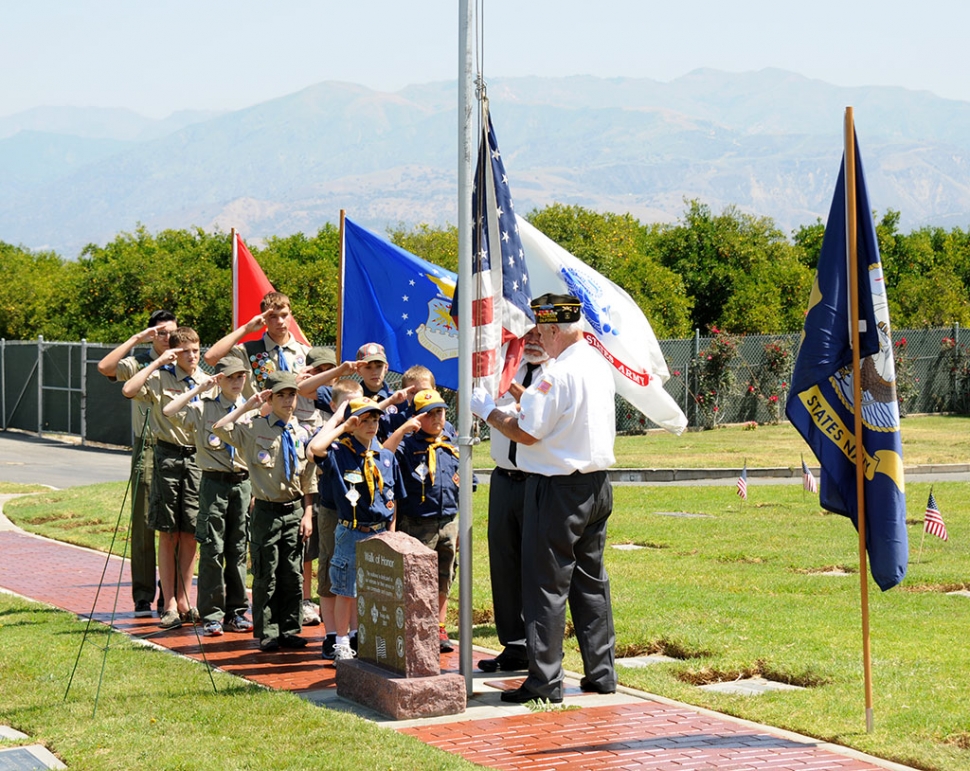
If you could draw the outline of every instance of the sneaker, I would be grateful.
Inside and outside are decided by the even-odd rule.
[[[139,600],[135,603],[134,616],[136,618],[144,618],[153,616],[153,611],[151,602],[146,600]]]
[[[343,645],[339,644],[334,646],[333,657],[334,661],[353,659],[356,655],[349,645]]]
[[[178,612],[174,610],[163,612],[158,624],[161,629],[172,629],[180,627],[183,622]]]
[[[317,606],[312,600],[304,599],[302,602],[302,626],[315,626],[320,624],[321,620]]]
[[[191,623],[189,624],[197,625],[201,623],[201,617],[197,608],[192,606],[187,612],[179,614],[183,623]]]
[[[454,647],[444,627],[439,627],[439,647],[441,653],[449,653],[454,651]]]
[[[224,625],[226,631],[242,633],[248,633],[253,631],[253,623],[242,614],[237,614],[236,616],[226,621]]]
[[[214,621],[207,621],[204,625],[203,631],[206,636],[223,636],[223,627],[221,623],[213,620]]]
[[[322,652],[321,657],[325,660],[334,660],[334,651],[336,643],[336,634],[329,634],[325,636],[322,646]]]

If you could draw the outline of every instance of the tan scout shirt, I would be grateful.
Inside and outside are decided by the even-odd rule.
[[[242,392],[243,398],[248,398],[265,387],[264,383],[267,376],[278,369],[278,354],[276,350],[276,343],[265,333],[261,340],[250,343],[248,350],[245,344],[239,344],[233,347],[228,355],[236,357],[247,366],[250,375]],[[299,395],[294,413],[299,423],[312,430],[322,425],[322,421],[312,399]],[[298,341],[291,335],[290,340],[282,347],[292,372],[297,375],[306,365],[306,358],[309,348]]]
[[[130,379],[140,370],[158,356],[153,347],[149,347],[146,351],[124,358],[118,364],[114,379],[118,382],[124,382]],[[149,411],[151,407],[132,398],[131,402],[132,416],[132,428],[135,438],[135,446],[136,446]],[[146,445],[150,445],[154,441],[151,432],[151,424],[145,437]]]
[[[198,368],[191,376],[178,366],[174,365],[174,375],[165,369],[153,371],[140,391],[133,398],[152,407],[150,418],[150,427],[155,439],[183,446],[194,446],[194,441],[185,428],[174,423],[162,413],[163,408],[176,397],[194,387],[184,380],[189,377],[195,378],[206,377]]]
[[[280,503],[289,502],[316,491],[315,464],[307,463],[306,448],[310,434],[293,418],[286,427],[294,436],[297,454],[297,467],[291,478],[287,479],[282,454],[282,435],[284,428],[275,424],[279,419],[271,412],[269,416],[255,417],[251,423],[238,422],[216,429],[214,433],[239,451],[249,470],[253,496],[260,500]]]
[[[197,448],[196,463],[202,471],[223,472],[242,472],[247,470],[241,452],[229,453],[229,446],[212,429],[213,424],[223,417],[237,405],[230,403],[221,393],[217,396],[205,397],[199,401],[188,404],[184,410],[172,416],[171,420],[173,424],[185,429]],[[243,416],[243,420],[258,414],[254,411]]]

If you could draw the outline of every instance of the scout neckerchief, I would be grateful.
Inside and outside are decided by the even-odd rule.
[[[354,439],[348,436],[339,440],[340,444],[350,449],[356,456],[363,457],[363,476],[367,483],[371,504],[375,501],[376,491],[382,490],[384,482],[380,471],[374,459],[377,451],[370,449],[358,451]],[[353,510],[353,525],[355,529],[357,524],[356,515],[356,503],[359,498],[359,494],[354,486],[349,489],[346,498],[351,502]],[[350,480],[345,474],[345,480],[354,485],[357,480]]]
[[[292,474],[297,464],[297,455],[295,443],[293,436],[288,429],[288,423],[280,419],[276,421],[273,425],[282,428],[282,445],[285,475],[288,481],[292,478]]]
[[[178,377],[176,373],[175,365],[171,364],[161,365],[160,369],[165,370],[178,380]],[[191,375],[188,375],[180,380],[184,381],[188,386],[188,391],[195,387],[196,383],[194,379]],[[190,401],[194,403],[200,401],[198,396],[196,393]]]
[[[441,433],[436,438],[425,434],[425,440],[427,447],[416,450],[415,454],[427,453],[427,466],[424,461],[415,469],[422,483],[422,504],[425,500],[425,478],[429,477],[433,486],[436,467],[436,452],[438,448],[442,448],[453,455],[456,459],[460,458],[458,448],[448,441],[445,434]]]

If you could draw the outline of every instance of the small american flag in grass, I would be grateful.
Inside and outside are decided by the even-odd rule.
[[[940,513],[932,491],[929,496],[924,518],[924,532],[938,537],[945,541],[948,541],[948,534],[942,517]]]
[[[737,495],[743,500],[747,500],[747,472],[746,461],[742,471],[737,481]]]
[[[803,489],[811,493],[817,493],[817,483],[815,478],[808,468],[803,458],[802,459]]]

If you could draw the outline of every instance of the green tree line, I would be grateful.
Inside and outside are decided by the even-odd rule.
[[[717,213],[694,199],[675,223],[643,225],[629,214],[601,213],[578,206],[555,204],[528,214],[531,224],[627,291],[642,308],[659,338],[676,338],[716,328],[738,334],[800,331],[824,232],[822,221],[798,228],[789,238],[770,218],[743,213],[733,206]],[[196,228],[152,233],[143,227],[118,235],[104,246],[88,245],[74,261],[51,252],[33,251],[0,241],[0,337],[26,340],[42,334],[46,339],[116,343],[145,326],[152,310],[167,307],[209,343],[223,336],[231,327],[231,248],[229,234]],[[889,210],[876,224],[894,327],[911,328],[970,323],[970,230],[923,227],[905,234],[899,231],[900,212]],[[268,239],[260,248],[250,247],[274,286],[291,297],[294,313],[308,336],[316,342],[331,342],[337,338],[339,230],[329,223],[311,237],[302,233]],[[449,270],[457,270],[458,228],[420,225],[388,229],[388,238],[401,247]]]

